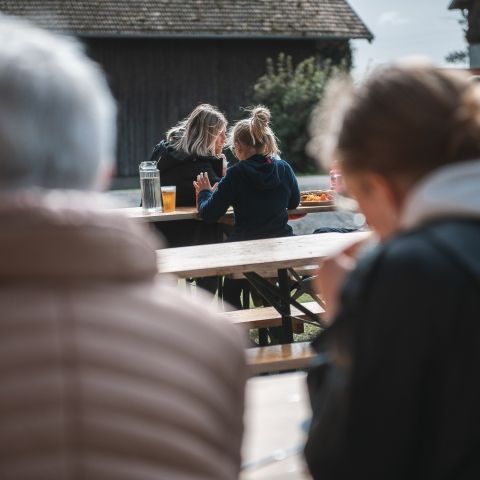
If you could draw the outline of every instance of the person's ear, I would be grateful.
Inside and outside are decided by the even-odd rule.
[[[235,156],[240,160],[243,153],[243,149],[241,144],[237,141],[234,144],[235,152]]]
[[[401,209],[404,197],[402,193],[391,180],[382,175],[375,173],[367,173],[363,180],[366,184],[365,187],[369,190],[371,194],[375,196],[375,200],[387,206],[394,212],[398,213]]]
[[[404,197],[394,182],[390,179],[378,174],[370,173],[365,177],[369,184],[370,195],[369,202],[369,213],[372,220],[372,226],[383,240],[398,231],[399,221]]]

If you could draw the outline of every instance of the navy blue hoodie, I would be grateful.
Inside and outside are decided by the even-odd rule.
[[[217,190],[213,193],[207,190],[202,190],[199,194],[198,204],[200,217],[207,222],[217,222],[219,218],[223,216],[229,207],[233,206],[235,217],[235,227],[228,240],[233,241],[289,236],[293,234],[292,230],[288,223],[287,209],[293,209],[298,206],[300,199],[299,187],[293,171],[287,162],[260,155],[255,155],[245,160],[239,162],[228,169],[225,177],[219,182]]]

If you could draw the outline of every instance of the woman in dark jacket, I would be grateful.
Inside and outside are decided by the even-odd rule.
[[[370,225],[381,241],[361,258],[356,266],[351,249],[323,263],[318,283],[333,317],[332,326],[314,343],[321,355],[308,377],[312,404],[313,418],[305,453],[313,478],[323,480],[361,478],[373,480],[480,479],[480,194],[480,85],[469,82],[466,75],[416,63],[396,65],[377,71],[363,86],[343,88],[334,95],[337,100],[321,117],[329,121],[318,126],[319,137],[330,140],[317,145],[334,146],[333,157],[339,160],[347,189],[357,200]],[[352,267],[339,296],[335,287]]]
[[[161,186],[176,185],[176,206],[196,206],[196,200],[193,182],[200,172],[207,172],[214,182],[220,181],[226,170],[226,160],[222,152],[225,141],[225,134],[227,122],[223,114],[211,105],[203,104],[196,107],[189,116],[167,132],[166,139],[155,146],[150,159],[158,162],[158,167],[160,171]],[[175,247],[204,244],[219,243],[223,241],[223,230],[220,224],[208,224],[202,221],[194,220],[177,221],[156,223],[156,227],[165,237],[170,247]],[[216,278],[196,283],[213,292],[216,286]]]
[[[195,190],[192,185],[192,179],[196,179],[197,175],[202,172],[207,172],[214,182],[220,181],[224,174],[224,164],[223,157],[219,155],[202,156],[194,154],[189,154],[175,148],[173,144],[167,140],[162,140],[155,148],[152,154],[152,160],[158,160],[158,167],[160,171],[162,185],[176,185],[176,207],[196,206]]]
[[[207,172],[212,181],[217,182],[225,175],[226,166],[225,157],[222,153],[225,140],[227,122],[223,114],[209,104],[201,104],[189,116],[167,132],[166,139],[157,144],[152,153],[150,161],[158,161],[162,185],[176,185],[176,206],[196,206],[195,192],[192,183],[201,172]]]
[[[226,176],[216,186],[212,187],[210,176],[204,172],[199,175],[195,184],[198,195],[199,216],[207,222],[215,222],[224,215],[229,206],[233,206],[235,217],[235,225],[227,241],[236,241],[289,236],[293,235],[292,229],[288,223],[287,209],[293,209],[298,206],[300,199],[299,187],[295,176],[288,162],[275,158],[279,152],[274,134],[269,126],[270,112],[266,107],[256,107],[252,111],[250,118],[237,122],[230,135],[232,145],[239,162],[228,169]],[[243,281],[236,281],[226,278],[224,284],[224,300],[240,309],[240,292]]]

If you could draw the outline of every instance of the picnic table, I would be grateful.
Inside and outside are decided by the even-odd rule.
[[[173,212],[163,213],[158,213],[144,214],[142,207],[129,207],[127,208],[117,208],[113,210],[116,211],[138,220],[148,222],[176,221],[177,220],[189,220],[193,219],[197,220],[201,220],[198,214],[196,207],[177,207]],[[330,212],[335,210],[335,205],[300,206],[295,209],[288,210],[288,215],[302,215],[311,213]],[[229,208],[226,213],[225,217],[233,217],[233,209]]]
[[[164,249],[157,251],[157,263],[159,272],[173,274],[181,278],[202,277],[242,273],[259,292],[282,316],[281,343],[291,343],[293,339],[290,305],[294,306],[314,322],[318,322],[317,317],[291,297],[290,293],[287,269],[312,265],[318,266],[323,258],[369,236],[371,232],[352,232],[350,233],[329,233],[224,243]],[[277,270],[278,286],[272,284],[262,275]]]

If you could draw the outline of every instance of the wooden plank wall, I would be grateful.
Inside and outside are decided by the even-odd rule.
[[[241,117],[240,107],[246,106],[247,91],[258,77],[264,73],[266,57],[277,57],[278,53],[284,52],[293,56],[296,61],[318,53],[318,46],[314,41],[258,40],[185,40],[106,38],[90,39],[85,40],[89,54],[103,66],[113,92],[118,102],[119,113],[118,119],[117,186],[123,184],[120,180],[130,179],[130,182],[122,182],[136,187],[139,163],[148,158],[154,144],[163,138],[165,131],[186,115],[199,103],[210,103],[220,108],[231,122]]]

